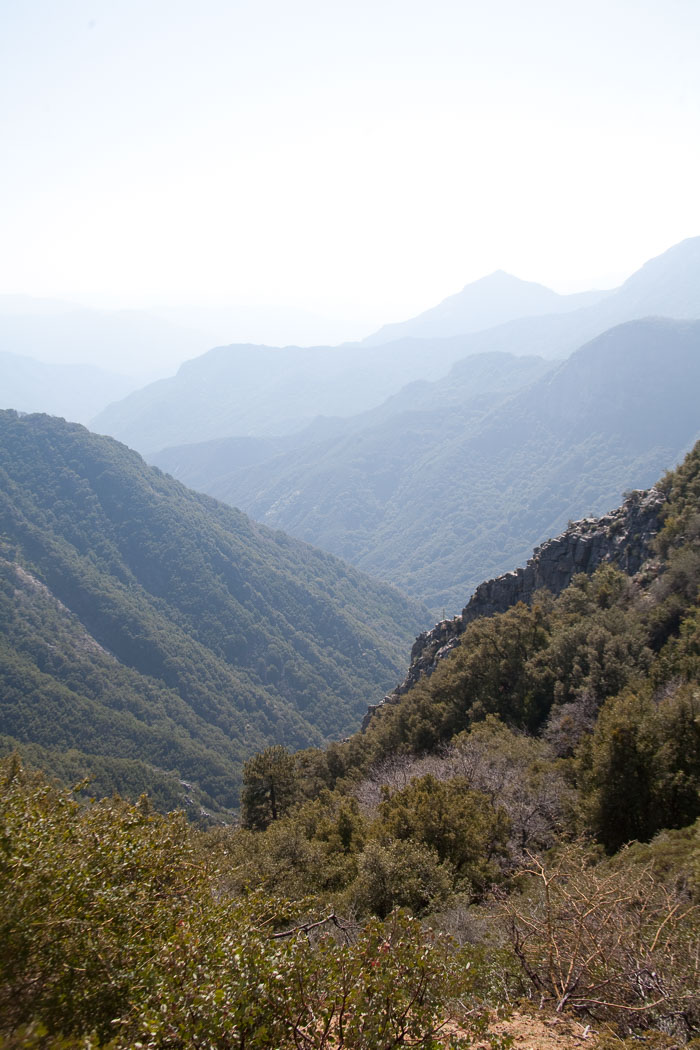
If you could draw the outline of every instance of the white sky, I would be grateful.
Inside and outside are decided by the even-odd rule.
[[[127,305],[155,301],[272,303],[380,323],[413,315],[498,267],[564,291],[617,284],[645,261],[686,237],[700,234],[700,0],[288,0],[0,0],[0,291]]]

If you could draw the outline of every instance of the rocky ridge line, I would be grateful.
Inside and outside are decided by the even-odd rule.
[[[387,703],[394,703],[423,676],[432,674],[439,662],[455,648],[467,625],[475,619],[503,612],[520,602],[530,604],[535,593],[543,587],[557,596],[578,573],[591,574],[601,563],[609,563],[630,575],[635,574],[653,553],[651,544],[661,525],[661,512],[666,500],[664,493],[655,487],[646,491],[636,490],[628,495],[620,507],[598,518],[590,517],[571,523],[564,532],[536,547],[526,565],[480,584],[461,613],[453,618],[440,621],[431,629],[418,636],[411,650],[411,663],[405,679],[378,704],[370,706],[362,724],[364,731],[376,710]]]

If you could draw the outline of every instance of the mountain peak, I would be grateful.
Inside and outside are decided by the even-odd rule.
[[[540,284],[523,280],[499,269],[468,284],[459,292],[448,297],[436,306],[406,321],[383,326],[380,330],[363,341],[367,345],[377,345],[408,337],[419,338],[446,337],[465,334],[496,326],[521,317],[558,312],[567,308],[567,297],[560,295]]]
[[[465,289],[475,285],[483,284],[489,282],[513,283],[522,285],[534,283],[525,281],[515,276],[504,270],[499,268],[487,275],[465,286]]]

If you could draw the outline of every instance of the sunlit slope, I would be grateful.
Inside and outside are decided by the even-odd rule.
[[[144,463],[138,455],[114,441],[48,416],[0,415],[0,539],[2,543],[2,652],[0,678],[3,700],[0,735],[56,752],[56,767],[67,764],[71,749],[111,761],[127,759],[141,762],[140,779],[167,771],[198,786],[219,805],[235,805],[240,762],[263,743],[278,742],[297,747],[341,735],[357,725],[370,699],[394,684],[417,629],[425,622],[420,607],[328,555],[251,522],[243,514],[194,493]]]

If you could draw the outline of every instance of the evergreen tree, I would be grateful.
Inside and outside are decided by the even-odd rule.
[[[242,823],[244,827],[253,830],[263,830],[286,813],[297,798],[298,792],[298,777],[294,757],[281,745],[274,745],[255,755],[245,763],[243,771],[243,789],[241,797]]]

